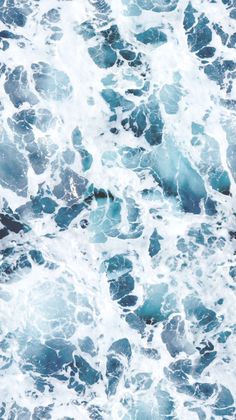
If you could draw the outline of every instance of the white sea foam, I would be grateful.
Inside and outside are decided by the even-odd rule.
[[[214,57],[204,61],[191,52],[183,22],[187,1],[180,0],[173,11],[159,13],[142,9],[138,16],[125,14],[126,5],[131,5],[131,1],[109,0],[110,11],[106,15],[98,14],[103,1],[75,0],[17,2],[16,9],[29,3],[31,10],[23,27],[3,21],[3,29],[23,37],[18,40],[9,39],[9,48],[2,52],[2,61],[7,68],[1,77],[1,124],[10,144],[14,143],[27,161],[26,176],[28,181],[27,195],[8,189],[0,179],[2,214],[9,214],[11,208],[24,228],[18,233],[11,230],[1,241],[0,334],[0,419],[101,419],[144,420],[235,418],[235,406],[225,388],[235,400],[235,288],[236,268],[234,252],[235,243],[235,139],[229,136],[236,110],[223,105],[221,100],[234,100],[235,86],[227,90],[229,79],[235,77],[229,69],[221,86],[218,80],[210,80],[203,69],[216,59],[233,60],[234,49],[222,44],[212,25],[218,23],[229,36],[233,34],[233,20],[229,16],[229,10],[223,2],[193,1],[196,21],[203,13],[212,32],[211,46],[216,48]],[[31,163],[28,140],[10,128],[9,121],[13,115],[29,108],[36,111],[45,108],[52,113],[53,122],[44,133],[39,126],[31,126],[36,145],[46,146],[45,169],[37,173]],[[98,66],[88,50],[105,41],[100,32],[110,28],[111,24],[118,25],[121,39],[130,44],[123,48],[142,53],[142,65],[131,66],[125,61],[122,65]],[[122,120],[129,117],[133,109],[143,103],[147,107],[152,93],[157,99],[164,125],[161,145],[148,143],[145,132],[138,137],[133,130],[122,128]],[[110,271],[104,262],[121,253],[133,264],[128,272],[134,279],[134,289],[130,293],[138,298],[134,306],[123,307],[111,294],[111,284],[123,274],[125,263]],[[38,98],[38,104],[24,102],[17,108],[11,100],[4,85],[15,66],[23,66],[27,73],[28,87]],[[57,77],[58,96],[68,88],[64,78],[54,74],[48,88],[37,91],[31,64],[43,62],[67,75],[73,90],[62,100],[55,100],[50,90]],[[167,42],[159,47],[137,41],[135,34],[143,32],[156,26],[167,35]],[[185,383],[169,377],[166,371],[179,359],[192,361],[192,369]],[[132,110],[125,111],[105,101],[101,94],[104,88],[113,89],[133,104]],[[211,185],[209,174],[219,169],[227,172],[230,185],[228,193]],[[169,105],[176,104],[177,112],[169,114],[160,93],[165,85],[178,87],[181,96],[168,98]],[[214,345],[215,358],[198,373],[201,348],[210,344]],[[87,202],[83,209],[66,224],[66,216],[59,222],[57,216],[61,210]],[[160,251],[150,258],[150,238],[155,228],[160,236]],[[133,355],[112,349],[113,343],[127,338]],[[90,21],[96,34],[85,40],[80,32],[84,21]],[[139,314],[139,321],[144,324],[143,331],[133,328],[125,316],[129,314]],[[43,16],[51,9],[59,10],[59,21],[42,23]],[[127,89],[142,89],[145,77],[150,84],[149,91],[138,96],[127,93]],[[78,126],[83,139],[77,149],[72,144],[72,131]],[[52,212],[39,205],[42,197],[52,199],[57,207]],[[81,351],[81,343],[87,336],[94,342],[94,351]],[[82,154],[86,152],[92,156],[91,168],[83,172]],[[161,284],[168,285],[159,305],[155,287]],[[109,357],[114,357],[120,364],[116,371],[108,371]],[[75,173],[87,179],[85,191],[81,192]],[[63,36],[57,42],[50,38],[56,27],[61,29]],[[135,147],[142,155],[137,166],[131,164]],[[67,149],[74,153],[74,160],[67,164],[63,154]],[[211,214],[206,202],[207,198],[216,203],[216,211]],[[192,297],[193,314],[186,309],[186,297]],[[81,357],[90,365],[86,369],[81,361],[76,365],[75,357]],[[121,207],[119,216],[111,206],[115,201]],[[44,258],[41,262],[31,253],[39,250]],[[115,83],[105,85],[104,79],[111,74]],[[109,379],[119,378],[113,393]],[[211,384],[212,391],[200,389],[201,384]],[[122,154],[129,147],[130,158],[125,161]],[[167,191],[171,183],[176,187],[176,194]],[[89,222],[87,229],[81,228],[81,219]],[[66,168],[70,170],[69,181],[63,175]],[[192,210],[187,208],[195,199],[197,204]],[[4,156],[0,154],[0,166],[4,168]],[[173,334],[164,340],[164,333],[170,330]],[[102,195],[101,189],[111,194],[112,198]],[[176,332],[171,320],[179,321]],[[205,192],[201,197],[200,178]],[[114,125],[108,118],[116,114]],[[147,356],[147,349],[157,352]],[[98,373],[98,379],[87,378]],[[189,388],[197,383],[195,392]],[[117,135],[109,130],[116,127]],[[155,5],[163,3],[152,0]]]

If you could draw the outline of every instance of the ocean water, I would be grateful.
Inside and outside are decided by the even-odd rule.
[[[236,419],[236,212],[235,207],[236,183],[236,55],[236,1],[230,0],[0,0],[0,117],[1,121],[0,150],[0,419],[17,420],[226,420]]]

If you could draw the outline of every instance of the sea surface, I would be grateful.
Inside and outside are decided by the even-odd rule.
[[[236,420],[236,87],[236,0],[0,0],[0,420]]]

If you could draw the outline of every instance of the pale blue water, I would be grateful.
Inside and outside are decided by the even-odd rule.
[[[41,419],[70,420],[198,420],[236,419],[236,266],[235,251],[236,229],[235,213],[236,179],[236,87],[235,34],[236,0],[50,0],[0,0],[1,93],[0,98],[1,135],[0,150],[0,419],[17,420]]]

